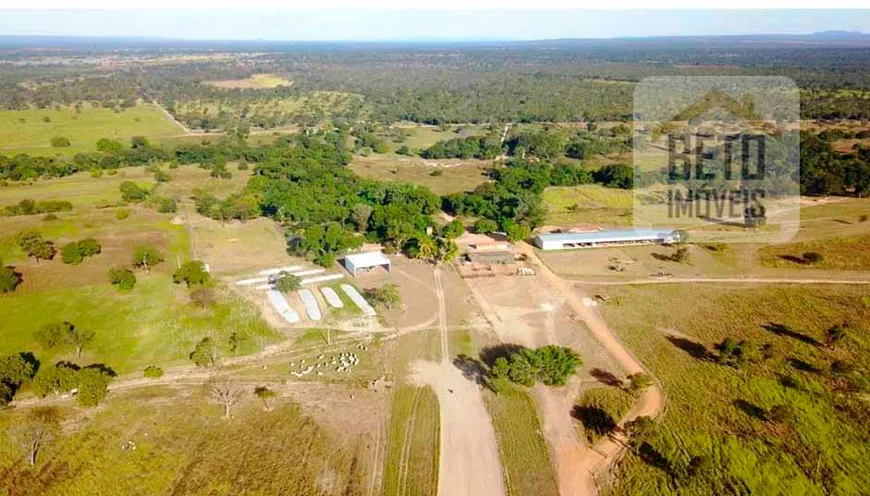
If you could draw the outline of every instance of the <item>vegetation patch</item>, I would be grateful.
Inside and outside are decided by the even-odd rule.
[[[777,245],[765,246],[759,250],[762,264],[769,267],[791,268],[795,267],[833,269],[865,270],[870,268],[870,250],[866,249],[870,241],[870,235],[860,235],[845,237],[834,237]]]
[[[415,387],[404,385],[394,391],[393,395],[386,463],[384,475],[384,494],[404,496],[415,494],[437,494],[438,483],[440,436],[439,406],[436,394],[428,387]]]

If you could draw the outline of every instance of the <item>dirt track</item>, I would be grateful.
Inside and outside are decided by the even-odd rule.
[[[590,449],[576,442],[576,434],[569,416],[570,406],[550,397],[546,392],[543,397],[543,424],[556,456],[557,475],[560,493],[567,496],[596,494],[596,474],[615,461],[624,448],[620,435],[602,438]],[[567,282],[556,275],[539,259],[531,246],[525,243],[519,243],[520,249],[536,267],[538,274],[585,323],[596,339],[627,374],[646,372],[642,364],[622,345],[597,312],[583,304],[581,295]],[[635,406],[621,421],[620,425],[639,416],[645,415],[655,417],[662,412],[664,405],[664,396],[658,385],[654,385],[641,395]],[[574,433],[568,432],[569,427]]]
[[[480,386],[463,375],[462,371],[450,361],[449,345],[446,321],[446,311],[440,269],[435,268],[434,281],[439,303],[439,322],[442,356],[441,362],[419,361],[413,365],[412,382],[431,386],[438,398],[440,413],[440,450],[438,494],[442,496],[504,496],[503,475],[494,428],[482,399]]]
[[[679,277],[675,278],[651,278],[620,281],[592,281],[570,280],[571,283],[604,286],[637,285],[660,284],[697,283],[737,283],[760,284],[815,284],[870,285],[870,280],[862,279],[831,279],[811,278],[807,279],[801,278],[715,278],[693,277]]]

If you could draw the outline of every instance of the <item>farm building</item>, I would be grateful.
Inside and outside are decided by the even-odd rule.
[[[368,271],[377,267],[383,267],[389,272],[391,269],[391,262],[381,251],[370,252],[346,255],[344,259],[344,267],[355,277],[359,271]]]
[[[516,258],[513,253],[506,251],[487,251],[483,252],[472,252],[465,255],[470,263],[490,265],[497,264],[501,265],[511,263],[516,261]]]
[[[677,241],[677,236],[673,231],[667,230],[643,229],[620,229],[616,230],[605,230],[596,232],[566,233],[549,233],[535,235],[534,244],[542,250],[554,250],[580,248],[600,247],[617,245],[640,244],[657,243],[670,244]]]

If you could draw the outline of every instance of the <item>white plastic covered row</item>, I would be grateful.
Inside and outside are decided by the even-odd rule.
[[[348,284],[342,284],[340,287],[365,315],[372,317],[376,315],[376,313],[374,309],[357,290],[356,288]]]
[[[344,305],[338,294],[330,287],[321,287],[320,290],[328,304],[334,308],[343,308]]]
[[[312,320],[317,321],[321,320],[322,315],[313,292],[307,289],[301,289],[297,292],[305,306],[308,317]]]
[[[282,293],[276,290],[270,290],[267,292],[268,298],[275,309],[290,323],[296,323],[300,321],[300,316],[292,309]]]

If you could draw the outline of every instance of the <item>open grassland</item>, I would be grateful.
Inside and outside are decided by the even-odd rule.
[[[499,446],[499,452],[505,475],[505,486],[509,495],[558,495],[558,489],[546,441],[543,435],[534,403],[526,392],[516,387],[509,385],[497,394],[487,391],[484,396],[485,402],[493,422]]]
[[[405,140],[400,143],[388,142],[393,152],[403,145],[412,150],[419,150],[428,148],[440,141],[444,141],[456,138],[461,138],[473,136],[482,136],[488,133],[487,126],[481,125],[469,125],[451,126],[445,130],[435,126],[415,124],[398,124],[394,126],[403,130],[408,134]]]
[[[569,227],[573,225],[588,223],[605,226],[630,226],[633,220],[632,211],[632,191],[604,187],[599,185],[582,185],[570,187],[548,187],[541,196],[547,212],[545,224]]]
[[[367,157],[355,157],[350,167],[358,175],[367,178],[387,182],[398,182],[415,184],[429,187],[434,193],[442,195],[470,190],[482,183],[488,181],[487,170],[492,163],[488,161],[451,159],[433,160],[424,160],[418,157],[409,157],[392,154],[373,154]]]
[[[133,136],[143,136],[155,139],[183,133],[182,129],[175,124],[156,106],[149,104],[141,104],[116,113],[112,109],[96,108],[84,105],[79,113],[73,107],[63,107],[58,110],[53,109],[29,110],[0,110],[0,154],[28,153],[34,155],[52,155],[59,154],[70,155],[80,152],[94,152],[96,143],[101,138],[117,139],[126,142]],[[52,148],[49,141],[54,137],[66,137],[70,142],[70,147]],[[43,122],[46,117],[50,122]]]
[[[121,196],[119,186],[123,181],[132,181],[143,187],[150,187],[154,186],[153,174],[147,172],[144,167],[130,167],[118,169],[112,174],[105,173],[99,178],[92,177],[85,171],[61,178],[41,179],[31,184],[20,182],[13,182],[0,189],[0,205],[5,206],[15,204],[24,199],[69,201],[75,206],[92,204],[99,206],[103,204],[121,202]],[[171,171],[171,176],[185,176],[208,177],[208,171],[201,171],[203,174],[196,174],[194,167],[188,167]]]
[[[870,483],[870,450],[866,398],[850,389],[861,382],[860,376],[838,375],[830,369],[834,359],[854,364],[866,374],[870,349],[867,331],[870,321],[865,288],[840,286],[811,287],[789,286],[706,286],[684,285],[590,288],[608,294],[611,302],[602,309],[609,324],[661,381],[668,399],[667,411],[652,435],[622,462],[620,482],[608,492],[615,494],[863,494]],[[726,337],[772,347],[766,356],[761,354],[739,367],[719,364],[714,346]],[[847,321],[847,336],[834,346],[825,346],[824,330]],[[783,404],[794,412],[793,418],[773,416],[772,409]],[[709,461],[696,470],[689,468],[691,458],[699,456]]]
[[[203,83],[220,88],[231,89],[265,89],[274,88],[280,86],[287,86],[292,85],[292,82],[283,77],[272,74],[254,74],[249,77],[244,79],[209,81]]]
[[[789,268],[800,267],[824,269],[839,269],[862,270],[870,269],[870,234],[845,237],[836,237],[767,246],[760,250],[761,263],[768,267],[785,267]],[[822,255],[823,260],[811,263],[803,259],[803,253],[814,252]]]
[[[41,450],[38,467],[27,466],[20,450],[7,435],[7,427],[25,412],[0,413],[0,487],[5,494],[19,496],[38,494],[76,496],[100,494],[161,494],[224,495],[247,494],[336,495],[361,495],[366,493],[362,446],[330,434],[288,398],[279,398],[273,411],[267,413],[253,396],[251,387],[245,386],[246,394],[243,403],[234,409],[232,418],[223,420],[220,406],[210,403],[204,392],[194,387],[188,391],[154,387],[119,396],[112,394],[105,405],[84,415],[73,408],[61,410],[66,420],[61,436]]]
[[[139,273],[136,288],[121,294],[107,283],[72,288],[50,289],[35,293],[0,296],[0,314],[5,315],[0,324],[0,355],[31,351],[44,363],[54,363],[61,360],[69,360],[81,363],[105,363],[119,373],[134,372],[152,364],[185,362],[196,343],[206,336],[211,337],[222,349],[222,356],[231,356],[230,335],[234,333],[241,341],[237,354],[251,353],[280,339],[251,304],[225,289],[218,290],[215,303],[204,310],[189,300],[186,291],[173,284],[169,275],[155,274],[146,277]],[[95,332],[94,340],[85,347],[81,358],[77,358],[74,350],[68,347],[41,349],[34,335],[45,325],[56,321],[68,321],[81,328]],[[105,267],[100,272],[105,276]]]

